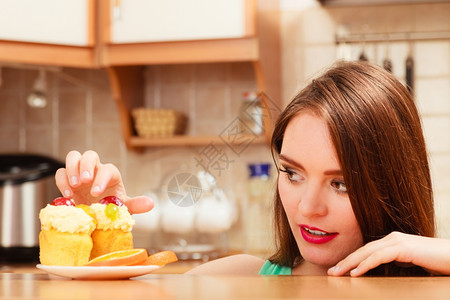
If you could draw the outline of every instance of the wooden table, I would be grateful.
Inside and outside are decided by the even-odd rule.
[[[92,299],[99,300],[106,299],[110,300],[119,299],[224,299],[394,299],[450,299],[450,277],[385,278],[381,277],[353,278],[348,277],[306,276],[250,276],[246,277],[232,276],[202,276],[175,274],[150,274],[128,280],[93,281],[85,280],[68,280],[51,278],[45,273],[35,272],[31,273],[0,273],[0,299]]]

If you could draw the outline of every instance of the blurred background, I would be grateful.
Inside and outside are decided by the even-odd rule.
[[[164,1],[80,1],[40,1],[39,7],[32,1],[0,1],[0,154],[29,153],[43,155],[62,161],[69,150],[85,151],[91,149],[97,151],[103,161],[115,164],[120,169],[129,195],[149,194],[157,201],[157,209],[151,213],[136,217],[135,244],[155,251],[166,248],[175,249],[186,258],[206,259],[233,252],[248,252],[264,256],[270,252],[271,225],[269,217],[275,174],[267,138],[276,115],[311,79],[337,60],[366,59],[388,68],[405,84],[409,84],[422,116],[434,183],[439,236],[450,237],[450,1],[302,0],[217,1],[216,6],[198,0],[179,8],[182,2],[172,1],[172,7]],[[133,112],[136,108],[147,108],[151,120],[160,120],[140,133]],[[184,122],[178,132],[161,133],[150,128],[179,120],[179,112]],[[231,140],[236,128],[247,129],[247,134]],[[262,111],[253,113],[246,127],[241,124],[255,106]],[[222,22],[219,15],[230,16],[225,27],[209,25]],[[199,27],[188,26],[191,19],[201,20]],[[192,205],[173,205],[182,200],[192,201]],[[38,19],[27,12],[43,12]]]

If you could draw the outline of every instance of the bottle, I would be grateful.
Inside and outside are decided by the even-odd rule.
[[[260,135],[263,131],[263,114],[260,100],[258,96],[255,92],[244,92],[242,96],[242,101],[239,113],[240,128],[240,132],[244,134]]]
[[[246,251],[251,254],[264,256],[270,253],[273,248],[272,219],[272,215],[271,204],[273,200],[274,190],[273,192],[274,184],[270,174],[270,164],[266,163],[260,164],[250,164],[249,167],[248,193],[247,210],[245,215]]]
[[[256,164],[249,164],[249,202],[252,203],[266,204],[267,200],[267,197],[270,192],[270,164],[266,163],[260,163]]]

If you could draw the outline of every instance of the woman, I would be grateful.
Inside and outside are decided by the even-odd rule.
[[[188,272],[192,274],[245,274],[346,275],[359,276],[364,274],[393,275],[450,274],[450,241],[434,238],[435,230],[432,189],[426,150],[419,117],[412,98],[404,87],[389,73],[371,64],[358,62],[346,62],[337,64],[302,90],[282,113],[275,127],[272,139],[272,153],[280,171],[274,206],[276,241],[276,253],[266,261],[249,255],[235,255],[204,264]],[[90,151],[82,155],[76,152],[68,153],[66,169],[59,169],[56,175],[57,184],[62,193],[79,201],[90,202],[103,195],[116,195],[124,199],[131,212],[141,212],[152,208],[152,204],[148,198],[127,198],[119,172],[114,166],[101,164],[96,153]],[[83,199],[87,193],[92,199]]]

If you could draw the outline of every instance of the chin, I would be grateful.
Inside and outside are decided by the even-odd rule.
[[[306,256],[302,256],[304,260],[311,264],[321,267],[325,269],[328,269],[336,265],[340,260],[332,259],[326,259],[318,257]]]
[[[304,247],[300,249],[301,256],[304,260],[310,263],[327,269],[334,266],[345,257],[336,253],[335,249],[314,249]]]

